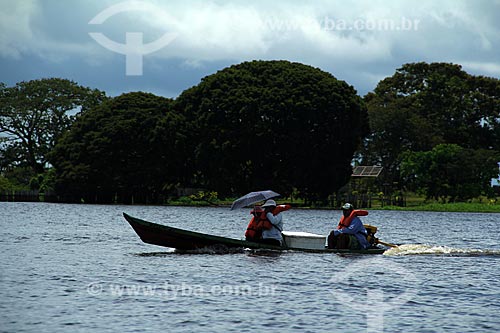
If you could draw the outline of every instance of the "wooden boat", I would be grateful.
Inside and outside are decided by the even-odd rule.
[[[310,252],[354,253],[365,254],[382,254],[387,248],[376,247],[365,250],[335,249],[330,249],[324,248],[324,244],[320,249],[317,245],[318,240],[314,240],[314,246],[303,245],[297,238],[299,233],[289,233],[287,237],[285,231],[285,245],[288,241],[292,246],[279,246],[229,238],[190,231],[158,224],[139,219],[123,213],[124,217],[136,232],[143,242],[155,245],[172,248],[182,251],[194,250],[206,248],[249,249],[259,249],[283,251],[284,250],[292,250]],[[323,244],[325,239],[323,236]]]

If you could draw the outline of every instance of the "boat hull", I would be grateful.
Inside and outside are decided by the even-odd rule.
[[[229,249],[240,248],[259,249],[276,250],[280,251],[285,250],[293,250],[309,252],[323,252],[346,253],[379,254],[383,253],[387,249],[379,248],[364,250],[332,249],[310,249],[293,247],[281,246],[259,243],[200,233],[162,225],[150,222],[133,217],[123,212],[124,217],[134,230],[143,242],[154,245],[178,249],[183,251],[215,247],[219,248],[224,247]]]

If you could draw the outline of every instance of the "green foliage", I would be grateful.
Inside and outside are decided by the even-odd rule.
[[[29,185],[32,178],[36,175],[30,167],[24,166],[20,166],[13,168],[9,168],[8,170],[4,171],[2,176],[8,181],[4,183],[6,187],[10,187],[12,191],[13,190],[20,191],[27,190],[31,189]]]
[[[26,189],[24,186],[20,185],[14,181],[14,180],[0,175],[0,193],[4,193],[9,192],[24,190]]]
[[[50,169],[41,174],[34,174],[32,169],[28,167],[15,167],[17,168],[12,168],[5,172],[0,177],[0,192],[24,191],[31,190],[37,190],[41,192],[49,191],[53,189],[54,175],[54,170]]]
[[[475,150],[463,148],[453,144],[441,144],[426,152],[407,152],[402,155],[401,174],[409,189],[419,190],[429,198],[440,199],[444,202],[448,197],[451,202],[464,200],[476,197],[482,194],[491,194],[490,179],[498,177],[498,167],[497,162],[500,157],[497,153],[482,149]]]
[[[197,193],[189,196],[190,199],[194,201],[203,201],[207,202],[211,204],[214,204],[219,201],[218,197],[218,193],[214,191],[198,191]]]
[[[403,65],[394,75],[379,82],[374,92],[364,97],[367,105],[372,133],[369,135],[361,152],[365,164],[381,164],[386,170],[388,175],[392,175],[393,180],[398,180],[400,154],[406,151],[427,151],[439,144],[457,144],[468,149],[486,149],[500,151],[500,80],[496,79],[470,75],[463,71],[459,65],[443,63],[414,63]]]
[[[108,100],[103,93],[63,79],[45,79],[18,83],[12,88],[0,83],[0,190],[32,189],[46,191],[55,188],[59,194],[88,202],[165,202],[164,198],[178,186],[209,189],[193,196],[180,199],[181,203],[219,202],[218,196],[236,196],[250,191],[270,188],[284,195],[305,200],[304,204],[324,204],[326,199],[350,179],[353,154],[367,135],[359,154],[363,164],[381,164],[385,169],[384,184],[406,184],[409,189],[422,192],[429,198],[454,201],[490,194],[489,180],[498,174],[497,162],[500,148],[500,80],[469,75],[457,65],[440,63],[417,63],[403,65],[394,75],[379,82],[377,88],[362,101],[351,86],[316,68],[286,61],[252,61],[229,67],[202,79],[201,83],[183,92],[175,101],[142,92],[124,94]]]
[[[42,173],[44,174],[39,174],[32,177],[29,182],[29,188],[32,190],[36,190],[43,193],[54,190],[55,176],[56,178],[55,170],[52,168]]]
[[[74,116],[67,114],[71,111],[75,112],[84,111],[100,103],[105,97],[104,93],[77,85],[74,81],[55,78],[16,83],[13,87],[0,86],[0,134],[4,135],[3,142],[0,143],[0,150],[2,169],[8,166],[28,166],[36,173],[43,173],[47,160],[47,155],[55,145],[62,135],[72,123]]]
[[[224,195],[247,192],[254,189],[273,188],[283,194],[290,194],[295,186],[301,196],[313,200],[326,197],[348,181],[351,171],[350,161],[361,140],[368,133],[366,109],[354,89],[345,82],[337,80],[330,74],[306,65],[284,61],[252,61],[230,67],[204,78],[200,84],[183,92],[176,101],[176,107],[183,111],[192,127],[189,141],[192,145],[189,150],[194,152],[194,164],[199,171],[197,181],[201,186],[210,188]]]
[[[182,160],[177,156],[183,152],[179,144],[178,125],[182,122],[179,116],[171,112],[170,100],[147,93],[138,92],[124,94],[104,102],[99,106],[84,113],[75,121],[70,131],[63,136],[51,155],[51,163],[55,166],[57,173],[56,187],[59,192],[65,194],[78,194],[87,202],[113,202],[117,196],[120,202],[132,202],[134,196],[142,202],[157,202],[162,188],[167,187],[166,183],[177,182],[181,176],[175,172],[182,168]]]

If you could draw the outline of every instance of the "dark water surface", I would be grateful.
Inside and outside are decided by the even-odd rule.
[[[385,241],[407,245],[383,255],[368,256],[300,253],[245,252],[232,254],[178,254],[166,248],[143,244],[123,218],[122,212],[151,221],[202,232],[240,238],[249,219],[248,210],[231,211],[226,208],[196,208],[140,206],[71,205],[34,203],[0,203],[0,332],[341,332],[498,332],[500,328],[500,246],[499,241],[500,215],[486,214],[372,211],[362,222],[379,226],[379,237]],[[327,234],[341,214],[337,211],[292,210],[284,213],[285,229]]]

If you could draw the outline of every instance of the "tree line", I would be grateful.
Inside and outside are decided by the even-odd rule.
[[[81,86],[72,81],[55,78],[21,82],[12,87],[0,83],[0,190],[26,188],[54,191],[64,201],[161,203],[175,194],[177,188],[201,188],[217,192],[220,197],[237,196],[256,189],[271,188],[287,196],[292,194],[311,202],[323,202],[350,180],[353,158],[356,163],[382,165],[386,171],[379,183],[390,182],[433,198],[455,201],[483,195],[492,195],[489,179],[497,177],[500,146],[500,80],[467,74],[459,65],[442,63],[421,63],[405,64],[392,76],[380,81],[374,91],[361,98],[352,86],[317,68],[287,61],[251,61],[228,67],[202,79],[199,84],[184,91],[175,100],[143,92],[132,92],[111,98],[101,91]]]
[[[413,63],[403,65],[394,75],[380,81],[375,90],[363,97],[368,109],[371,131],[359,153],[364,163],[381,165],[387,171],[383,180],[387,183],[395,182],[402,185],[407,189],[423,193],[429,198],[453,201],[462,201],[482,195],[494,196],[490,184],[491,178],[498,178],[500,155],[500,80],[493,78],[467,74],[459,65],[443,63]]]

